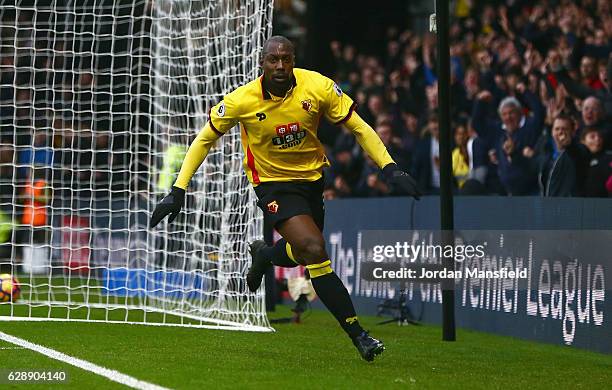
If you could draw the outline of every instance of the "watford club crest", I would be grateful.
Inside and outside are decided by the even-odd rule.
[[[278,212],[278,208],[279,206],[278,204],[275,200],[267,204],[268,210],[268,212],[275,214]]]
[[[311,110],[312,106],[311,100],[309,99],[301,101],[302,107],[306,112],[309,112]]]

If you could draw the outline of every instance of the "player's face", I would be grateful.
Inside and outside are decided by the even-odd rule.
[[[289,86],[292,78],[294,65],[294,54],[291,48],[284,44],[280,43],[271,43],[268,48],[262,59],[262,66],[264,73],[264,77],[267,82],[272,85],[285,86]]]

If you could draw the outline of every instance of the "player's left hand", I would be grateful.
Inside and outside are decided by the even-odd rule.
[[[413,197],[417,200],[419,200],[422,194],[419,190],[416,181],[407,173],[400,170],[395,163],[390,163],[383,168],[383,174],[392,187],[392,193],[399,195],[408,195]]]
[[[172,223],[174,219],[178,216],[184,204],[185,198],[185,190],[174,186],[172,186],[171,192],[158,204],[153,213],[150,222],[150,227],[153,228],[168,215],[170,215],[168,222],[168,224]]]

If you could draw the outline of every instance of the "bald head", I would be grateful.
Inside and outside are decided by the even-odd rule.
[[[262,54],[264,56],[271,52],[276,52],[280,45],[293,54],[295,54],[295,51],[293,43],[290,40],[283,36],[277,35],[278,36],[273,36],[264,42]]]
[[[603,106],[600,100],[596,97],[590,96],[583,101],[582,110],[582,116],[584,124],[588,126],[593,126],[598,124],[604,118],[605,114]]]

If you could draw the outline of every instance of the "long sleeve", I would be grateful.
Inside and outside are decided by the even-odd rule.
[[[342,124],[349,129],[355,136],[360,145],[381,169],[390,163],[394,162],[383,143],[374,130],[355,112]]]
[[[544,125],[546,115],[546,111],[538,96],[534,94],[527,90],[523,93],[521,97],[532,112],[535,125],[536,126],[534,136],[536,137],[531,141],[535,142],[539,136]]]
[[[225,96],[223,100],[211,108],[208,121],[190,146],[186,154],[174,186],[184,189],[187,189],[189,182],[206,157],[210,149],[220,137],[239,122],[240,118],[240,111],[239,102],[235,97],[235,91]]]
[[[192,143],[189,148],[182,163],[181,168],[174,186],[184,189],[186,189],[191,179],[206,157],[210,149],[221,136],[222,134],[216,131],[211,126],[209,121],[206,124]]]
[[[487,143],[489,147],[492,147],[494,141],[493,136],[494,128],[493,130],[494,124],[490,123],[491,122],[488,117],[488,110],[489,106],[488,103],[481,100],[475,97],[472,110],[472,126],[480,138]]]
[[[593,95],[597,96],[599,92],[582,84],[572,79],[565,70],[554,73],[557,78],[565,87],[570,94],[581,99],[585,99],[589,96]]]

